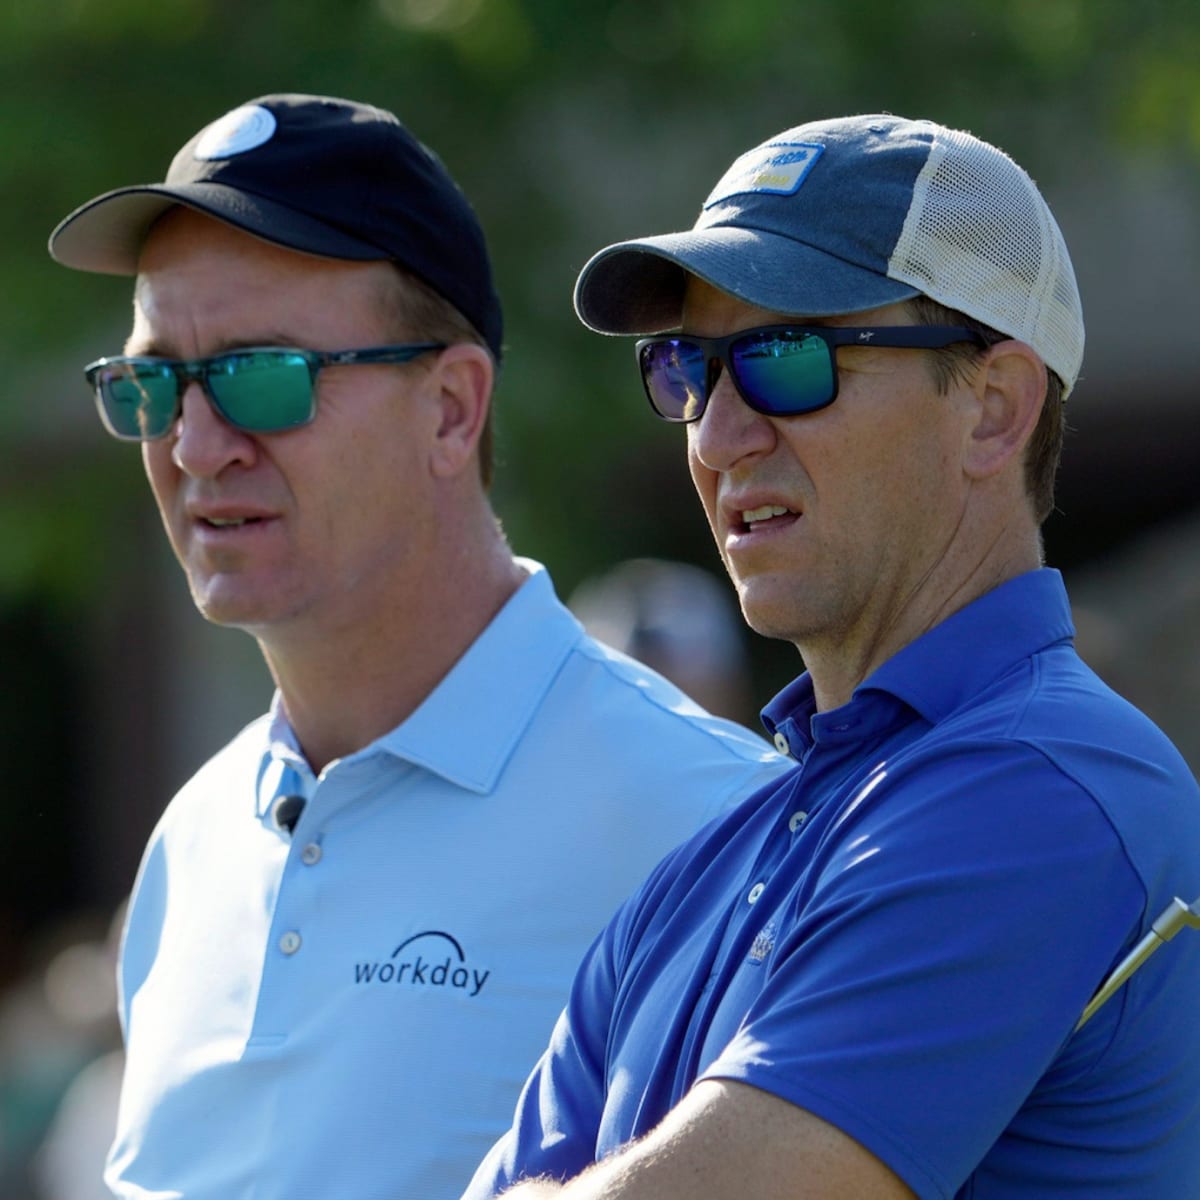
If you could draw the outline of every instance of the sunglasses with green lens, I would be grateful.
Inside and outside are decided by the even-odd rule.
[[[425,353],[445,349],[443,343],[417,343],[334,351],[319,351],[282,347],[250,347],[192,360],[129,356],[103,358],[84,368],[105,428],[118,440],[147,441],[167,437],[181,414],[183,393],[191,382],[199,383],[220,417],[239,430],[259,434],[282,432],[310,423],[316,413],[315,384],[319,370],[332,366],[406,363]]]

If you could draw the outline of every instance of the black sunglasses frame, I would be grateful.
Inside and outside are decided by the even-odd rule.
[[[655,414],[666,422],[686,424],[695,422],[703,416],[723,368],[741,399],[754,411],[769,417],[802,416],[832,405],[838,394],[837,346],[855,346],[897,348],[937,349],[957,343],[969,342],[983,348],[991,344],[980,332],[963,326],[892,326],[870,327],[810,326],[783,324],[748,328],[714,339],[679,333],[646,337],[636,340],[635,352],[645,393]],[[830,359],[832,390],[828,398],[819,404],[806,406],[789,412],[764,407],[745,391],[734,367],[731,349],[741,340],[766,338],[779,334],[815,336],[825,343]],[[647,377],[643,354],[646,349],[672,343],[690,346],[700,350],[708,367],[702,400],[693,416],[676,416],[665,413],[656,404]]]
[[[354,365],[404,364],[425,353],[446,349],[446,343],[425,342],[329,351],[320,351],[288,346],[253,346],[241,347],[203,358],[183,360],[149,356],[115,356],[102,358],[85,367],[84,374],[91,388],[104,426],[113,437],[123,441],[140,442],[160,440],[168,436],[181,416],[183,396],[189,383],[196,382],[201,386],[206,398],[223,420],[241,431],[256,434],[286,431],[310,423],[316,414],[316,377],[324,367]],[[302,360],[308,368],[310,393],[308,414],[303,419],[276,429],[259,429],[249,428],[231,417],[214,393],[209,383],[210,375],[218,364],[239,357],[264,353],[286,354]],[[110,420],[104,397],[104,371],[114,368],[136,367],[140,364],[147,364],[159,370],[168,369],[175,378],[176,392],[174,411],[164,430],[151,436],[133,436],[117,431]]]

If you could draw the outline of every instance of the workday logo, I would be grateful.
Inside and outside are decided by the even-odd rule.
[[[451,935],[443,931],[431,930],[414,935],[400,944],[387,960],[355,963],[355,985],[376,985],[459,989],[473,998],[479,994],[490,976],[490,969],[481,969],[468,963],[462,945]]]

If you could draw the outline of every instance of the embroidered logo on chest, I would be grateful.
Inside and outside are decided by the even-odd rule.
[[[759,931],[750,949],[747,962],[758,964],[763,962],[770,954],[774,948],[776,927],[773,919]]]

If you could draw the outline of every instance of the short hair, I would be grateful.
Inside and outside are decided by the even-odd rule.
[[[396,263],[392,263],[394,284],[388,287],[385,302],[398,331],[398,338],[451,344],[466,342],[479,345],[495,360],[485,338],[453,304],[418,276]],[[485,490],[490,489],[494,473],[494,430],[492,408],[490,403],[478,444],[480,478]]]
[[[1025,450],[1024,467],[1026,489],[1039,527],[1054,510],[1055,483],[1061,459],[1067,425],[1063,382],[1053,370],[1047,368],[1047,388],[1039,418]],[[952,385],[968,378],[988,347],[1011,337],[959,311],[948,308],[927,296],[919,295],[904,303],[906,308],[919,324],[963,326],[979,334],[987,344],[983,347],[966,341],[931,351],[935,383],[940,393],[946,393]]]

